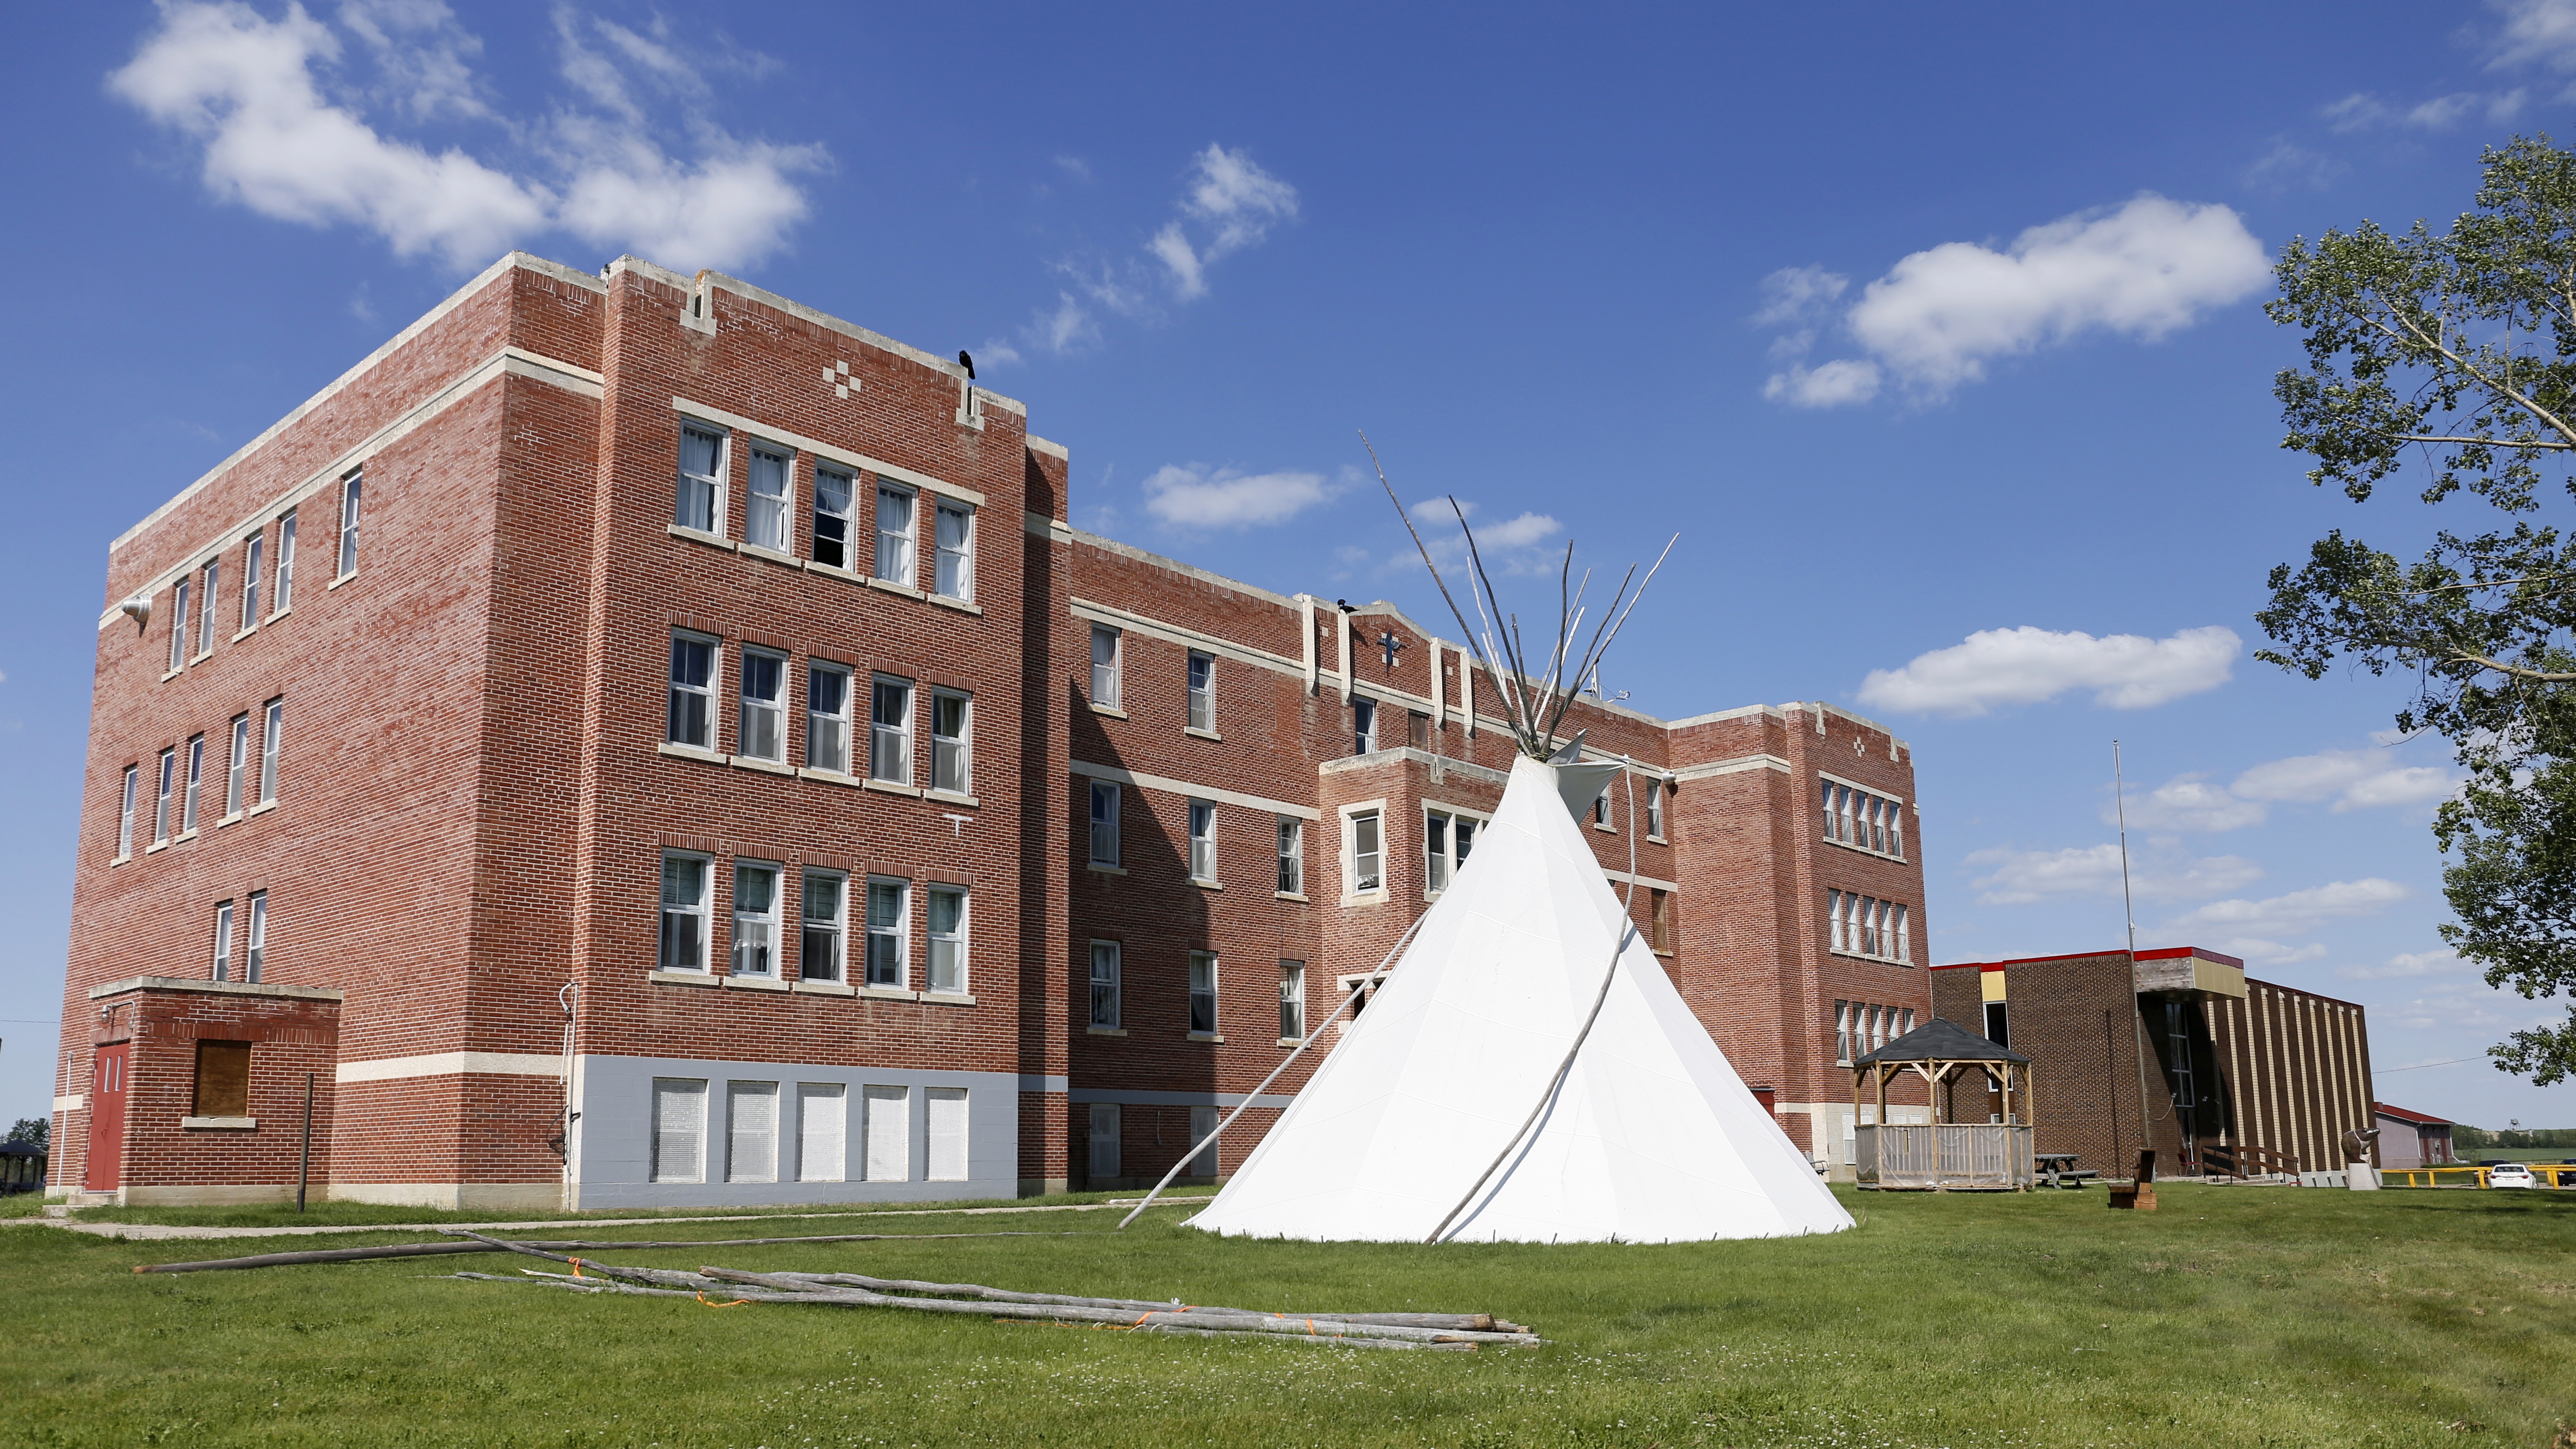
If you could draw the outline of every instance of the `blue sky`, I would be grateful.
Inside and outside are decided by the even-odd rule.
[[[2455,773],[2438,741],[2386,738],[2402,688],[2358,674],[2309,684],[2252,661],[2265,571],[2337,525],[2406,552],[2438,525],[2485,526],[2392,489],[2365,507],[2307,485],[2268,392],[2296,341],[2261,317],[2268,261],[2291,235],[2457,214],[2474,191],[2478,148],[2520,131],[2576,132],[2576,2],[2287,10],[2174,4],[2143,12],[1448,7],[1159,8],[436,4],[190,4],[60,6],[23,15],[0,166],[19,205],[0,235],[21,343],[0,360],[22,424],[9,460],[0,729],[21,767],[1,775],[0,1120],[46,1110],[105,543],[512,245],[589,268],[622,253],[726,270],[935,352],[974,348],[988,384],[1029,402],[1033,429],[1073,449],[1076,523],[1271,587],[1440,609],[1364,464],[1365,427],[1409,503],[1454,491],[1518,570],[1572,538],[1582,560],[1616,564],[1682,542],[1603,676],[1663,716],[1819,697],[1887,722],[1917,746],[1932,949],[1945,962],[2117,946],[2123,931],[2109,797],[2111,739],[2124,741],[2141,942],[2235,949],[2265,977],[2367,1003],[2384,1099],[2477,1122],[2576,1124],[2576,1088],[2533,1089],[2472,1060],[2504,1031],[2562,1010],[2490,991],[2446,954],[2429,812]]]

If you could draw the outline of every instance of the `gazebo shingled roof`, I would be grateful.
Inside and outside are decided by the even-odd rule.
[[[1854,1067],[1924,1061],[2000,1061],[2027,1065],[2032,1059],[2005,1046],[1970,1032],[1949,1019],[1936,1016],[1920,1027],[1853,1061]]]

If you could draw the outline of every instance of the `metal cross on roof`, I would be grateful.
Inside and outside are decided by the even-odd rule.
[[[1382,631],[1377,641],[1384,652],[1385,662],[1390,669],[1395,665],[1398,652],[1406,646],[1406,642],[1393,635],[1391,631]]]

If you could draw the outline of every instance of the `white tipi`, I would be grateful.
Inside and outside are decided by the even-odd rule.
[[[1496,814],[1386,981],[1263,1141],[1193,1225],[1224,1234],[1334,1240],[1683,1241],[1841,1231],[1853,1222],[1767,1111],[1756,1101],[1634,930],[1573,818],[1566,796],[1589,802],[1601,782],[1600,765],[1555,765],[1520,755]],[[1602,1004],[1560,1084],[1549,1091],[1598,1000]]]

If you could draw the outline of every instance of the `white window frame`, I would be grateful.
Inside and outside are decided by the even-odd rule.
[[[652,1082],[648,1143],[648,1178],[655,1183],[697,1183],[704,1182],[709,1081],[702,1079],[655,1078]],[[681,1137],[673,1129],[682,1125],[671,1110],[694,1099],[694,1137]],[[674,1154],[666,1150],[685,1141],[694,1148],[687,1161],[672,1161]]]
[[[212,653],[217,633],[217,602],[219,595],[220,562],[219,557],[207,559],[200,572],[199,634],[195,654],[201,658]]]
[[[850,903],[849,876],[844,872],[808,866],[799,873],[799,980],[843,983],[846,976],[846,952]],[[828,916],[811,915],[811,889],[819,880],[835,883],[835,912]],[[818,964],[813,946],[819,937],[830,959]]]
[[[737,858],[732,869],[732,926],[728,955],[731,976],[777,980],[780,973],[780,934],[785,878],[784,866],[775,862]],[[746,873],[769,877],[769,903],[765,910],[744,907],[743,884]]]
[[[1281,815],[1276,817],[1278,837],[1277,863],[1277,895],[1303,898],[1304,893],[1303,866],[1303,818],[1295,816]]]
[[[190,737],[186,744],[185,785],[180,818],[180,836],[193,835],[198,829],[198,812],[202,789],[205,739],[202,733]]]
[[[1910,906],[1904,903],[1862,895],[1857,892],[1828,889],[1826,930],[1828,949],[1832,953],[1902,965],[1913,965],[1910,946]]]
[[[930,789],[960,796],[973,796],[973,759],[972,754],[973,696],[963,691],[933,687],[929,725],[932,748]],[[941,716],[952,703],[956,708],[957,728],[954,733],[942,733]]]
[[[880,1083],[861,1086],[861,1141],[863,1181],[911,1181],[911,1087]]]
[[[1091,670],[1090,703],[1095,709],[1122,710],[1123,631],[1109,625],[1093,623],[1090,628]]]
[[[927,992],[938,995],[967,995],[971,992],[970,952],[972,900],[968,887],[934,882],[927,885],[925,919],[929,954],[925,985]],[[939,925],[941,899],[954,898],[955,915],[951,929],[943,931]]]
[[[1835,1065],[1846,1067],[1852,1065],[1853,1055],[1851,1048],[1852,1028],[1852,1002],[1838,999],[1834,1006]]]
[[[1819,772],[1820,804],[1826,842],[1885,859],[1906,860],[1903,823],[1905,801],[1901,798]]]
[[[263,708],[260,802],[262,806],[273,805],[277,800],[282,752],[282,720],[283,704],[282,696],[265,701]]]
[[[160,751],[158,757],[155,808],[152,844],[157,845],[165,844],[170,838],[171,811],[176,783],[177,751],[175,747]]]
[[[1283,1043],[1302,1041],[1306,1031],[1306,1004],[1305,995],[1306,961],[1282,958],[1280,962],[1280,1027],[1279,1040]]]
[[[271,618],[283,615],[291,609],[298,512],[291,510],[281,516],[279,521],[277,559],[272,590]]]
[[[1216,851],[1216,804],[1210,800],[1188,799],[1186,803],[1188,865],[1189,877],[1195,882],[1212,885],[1218,881]]]
[[[215,913],[215,936],[211,980],[224,983],[230,979],[235,902],[228,899],[218,903]]]
[[[826,568],[855,573],[853,536],[858,479],[852,471],[816,465],[812,512],[813,527],[807,552],[812,561]],[[837,564],[826,560],[821,556],[827,540],[826,522],[838,524],[838,537],[829,541],[841,552]],[[838,484],[841,506],[838,510],[826,509],[826,477]]]
[[[1354,741],[1353,755],[1363,755],[1376,752],[1379,747],[1379,701],[1355,694],[1351,700],[1352,712],[1352,733]]]
[[[749,439],[743,546],[793,556],[796,450],[755,438]],[[763,494],[761,487],[764,461],[776,462],[777,493]]]
[[[1373,898],[1382,900],[1387,893],[1386,867],[1389,843],[1386,837],[1387,801],[1382,799],[1340,806],[1340,848],[1342,871],[1342,899],[1346,904]],[[1361,885],[1363,853],[1359,850],[1359,826],[1363,819],[1373,821],[1377,835],[1375,883]]]
[[[697,852],[666,850],[661,853],[661,871],[658,891],[656,971],[698,974],[711,972],[713,857]],[[696,900],[673,900],[673,867],[694,865],[696,872]],[[675,949],[675,929],[684,933],[692,923],[696,932],[694,964]]]
[[[776,1081],[728,1080],[726,1098],[726,1181],[730,1183],[771,1183],[779,1181],[780,1083]],[[746,1117],[745,1106],[766,1102],[766,1133]],[[749,1116],[756,1118],[761,1110],[756,1104]]]
[[[1212,734],[1216,732],[1213,695],[1213,674],[1214,656],[1204,651],[1192,650],[1186,654],[1185,675],[1185,728]]]
[[[731,430],[691,417],[681,418],[680,435],[675,470],[675,504],[672,526],[688,531],[721,538],[726,534],[726,494],[729,475]],[[686,465],[690,432],[710,438],[714,444],[710,474],[689,473]],[[691,504],[698,501],[704,501],[703,520]]]
[[[848,1087],[846,1083],[799,1082],[797,1086],[798,1136],[797,1181],[846,1181],[848,1130]]]
[[[249,780],[251,715],[245,712],[234,717],[231,723],[224,818],[229,819],[238,817],[245,807]]]
[[[1116,941],[1094,939],[1089,941],[1087,976],[1087,1027],[1092,1030],[1115,1031],[1123,1029],[1123,945]]]
[[[965,1181],[971,1175],[971,1088],[930,1086],[925,1088],[925,1148],[924,1179],[930,1181]]]
[[[914,681],[888,675],[872,675],[868,779],[909,786],[913,777],[912,740],[915,723],[917,689]],[[891,722],[881,718],[889,690],[901,701],[901,720]]]
[[[671,651],[666,692],[666,743],[710,751],[716,750],[721,733],[721,710],[717,699],[718,683],[724,674],[722,640],[690,630],[675,629],[671,631]],[[708,653],[704,678],[693,685],[682,683],[681,649],[685,646],[703,646]],[[704,717],[696,738],[683,737],[681,730],[683,696],[691,697],[704,710]]]
[[[875,502],[872,514],[875,542],[873,577],[904,587],[917,587],[918,557],[919,490],[880,475],[874,479]],[[886,527],[888,497],[903,499],[904,526],[898,530]],[[896,571],[888,572],[888,563],[897,565]]]
[[[123,860],[131,856],[139,791],[139,765],[127,765],[123,771],[122,794],[115,859]]]
[[[243,981],[247,984],[260,984],[263,975],[269,923],[269,896],[266,890],[251,892],[248,898],[248,913],[245,937]]]
[[[169,667],[169,672],[176,673],[183,669],[188,661],[188,642],[192,627],[190,605],[192,578],[193,574],[181,576],[174,584],[173,615]]]
[[[362,503],[363,475],[354,471],[342,480],[342,510],[335,582],[353,576],[357,569]]]
[[[864,915],[866,936],[864,985],[875,989],[910,990],[909,934],[910,928],[911,882],[906,878],[867,876]],[[877,907],[882,893],[891,893],[894,904],[891,922],[880,922]]]
[[[1659,779],[1649,779],[1646,796],[1647,806],[1646,838],[1653,841],[1665,840],[1665,783]]]
[[[974,595],[974,545],[977,510],[964,502],[941,496],[936,498],[933,519],[934,567],[932,582],[932,593],[961,602],[972,602]],[[946,525],[951,518],[958,519],[958,542],[953,548],[949,545]]]
[[[1216,1037],[1221,1036],[1219,1018],[1219,954],[1212,951],[1193,951],[1188,954],[1187,1001],[1187,1033],[1193,1037]]]
[[[262,571],[264,562],[265,532],[263,528],[254,530],[243,542],[244,561],[239,630],[246,632],[256,627],[260,621],[258,605],[259,593],[264,581]]]
[[[738,710],[736,752],[743,757],[784,764],[788,730],[784,697],[790,673],[790,658],[775,650],[746,646],[740,650],[736,669]],[[753,694],[752,676],[755,664],[770,666],[770,693],[765,699]],[[755,739],[755,728],[762,723],[768,727],[766,749]]]
[[[825,661],[808,659],[805,768],[843,775],[850,774],[851,709],[854,686],[853,671],[848,667]],[[839,703],[837,710],[823,710],[817,703],[818,686],[827,679],[838,681]]]
[[[1089,781],[1087,864],[1112,869],[1120,868],[1122,843],[1120,824],[1122,787],[1118,783],[1094,779]]]
[[[1492,817],[1489,813],[1436,800],[1424,800],[1425,899],[1435,898],[1455,882],[1457,873],[1471,855],[1475,837],[1489,825]],[[1441,842],[1437,873],[1433,869],[1434,817],[1439,817],[1446,825],[1438,833]]]

